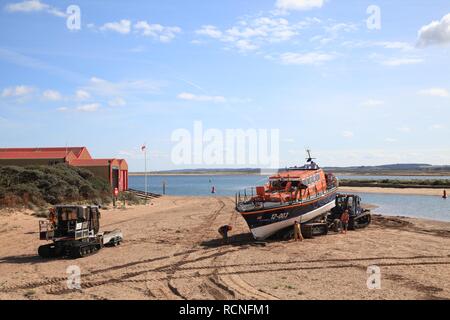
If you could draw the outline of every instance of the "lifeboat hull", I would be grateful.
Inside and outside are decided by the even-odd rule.
[[[262,208],[258,210],[250,211],[245,212],[237,209],[246,221],[253,235],[256,240],[264,240],[270,237],[279,231],[294,225],[295,222],[306,223],[323,215],[335,207],[337,192],[330,192],[315,199],[298,203],[282,205],[272,208]]]

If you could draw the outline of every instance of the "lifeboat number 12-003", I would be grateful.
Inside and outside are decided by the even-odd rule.
[[[272,214],[272,215],[271,219],[274,220],[286,220],[284,219],[288,218],[289,214],[288,212],[283,212],[285,213],[276,214]]]

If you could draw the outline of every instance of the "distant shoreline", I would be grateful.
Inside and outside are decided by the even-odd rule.
[[[147,173],[148,176],[214,176],[233,175],[237,176],[248,175],[256,175],[254,176],[260,175],[260,173],[250,172],[239,172],[232,171],[228,172],[195,172],[175,173],[155,172]],[[143,172],[131,172],[127,175],[132,176],[143,176],[146,174]]]
[[[367,172],[369,171],[359,172],[339,171],[327,170],[325,171],[331,172],[337,175],[346,176],[404,176],[419,177],[423,176],[444,177],[450,177],[450,172],[429,172],[407,171],[389,171]]]
[[[445,188],[440,189],[420,188],[422,189],[402,188],[392,188],[370,187],[349,187],[341,186],[338,191],[345,193],[364,193],[387,194],[391,194],[412,195],[431,196],[442,197],[442,193]]]
[[[339,171],[327,170],[325,167],[324,171],[331,172],[336,175],[347,176],[404,176],[419,177],[423,176],[442,177],[450,177],[450,172],[444,172],[440,173],[434,172],[421,172],[413,171],[409,172],[403,171],[390,171],[368,172],[357,172]],[[231,171],[202,171],[180,172],[148,172],[147,175],[150,176],[204,176],[213,175],[217,176],[226,175],[234,175],[238,176],[245,175],[266,175],[259,172],[251,171]],[[129,176],[143,176],[146,174],[143,172],[129,172]]]

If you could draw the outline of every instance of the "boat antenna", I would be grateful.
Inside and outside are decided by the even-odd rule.
[[[311,151],[310,149],[306,149],[306,151],[308,155],[307,162],[310,163],[315,159],[317,158],[312,158],[311,155]]]

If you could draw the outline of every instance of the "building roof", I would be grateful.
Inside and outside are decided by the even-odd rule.
[[[60,151],[31,151],[33,152],[27,151],[5,151],[5,149],[0,149],[0,159],[59,159],[63,160],[73,158],[74,156],[73,152],[69,151],[70,152]]]
[[[80,157],[83,152],[86,152],[90,159],[90,156],[86,148],[87,147],[50,147],[48,148],[0,148],[0,159],[2,156],[2,154],[7,153],[29,153],[30,155],[36,153],[47,153],[58,152],[66,154],[70,152],[72,152],[77,158]]]
[[[127,162],[123,159],[93,159],[86,148],[87,147],[51,147],[49,148],[0,148],[0,159],[60,159],[74,166],[84,167],[109,166],[111,165],[118,166],[123,170],[127,170],[128,168]]]

